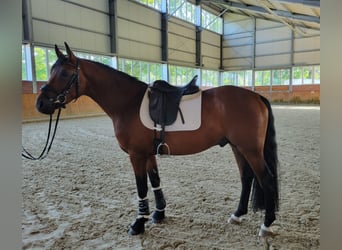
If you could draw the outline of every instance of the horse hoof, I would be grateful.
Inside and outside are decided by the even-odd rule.
[[[137,218],[130,226],[128,230],[128,234],[133,236],[141,234],[145,232],[145,225],[146,219],[144,218]]]
[[[156,211],[158,210],[154,211],[152,216],[151,221],[152,223],[157,224],[162,223],[162,222],[165,218],[165,211]]]
[[[138,234],[143,234],[145,230],[144,229],[140,231],[138,231],[134,230],[131,226],[128,231],[128,234],[131,236],[140,235]]]
[[[131,226],[128,231],[128,234],[131,236],[133,236],[141,234],[142,233],[135,231]]]
[[[268,237],[272,237],[276,236],[276,232],[275,234],[272,229],[270,228],[272,227],[267,227],[263,224],[262,224],[260,229],[259,232],[259,237],[264,237],[264,238]]]
[[[240,217],[238,217],[233,214],[232,214],[230,218],[228,219],[228,223],[236,225],[240,225],[242,221],[242,218]]]

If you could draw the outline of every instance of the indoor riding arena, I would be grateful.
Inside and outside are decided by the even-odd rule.
[[[23,0],[22,81],[22,141],[23,147],[22,170],[22,249],[233,249],[320,249],[320,0],[278,0],[201,0]],[[130,93],[127,89],[120,93],[123,83],[115,83],[119,76],[146,85],[149,92],[155,81],[172,84],[168,89],[181,90],[197,75],[194,84],[201,90],[194,95],[201,96],[199,104],[189,111],[195,116],[198,109],[200,126],[190,131],[172,131],[169,124],[164,131],[155,121],[154,128],[142,128],[153,136],[159,134],[164,153],[153,151],[153,139],[150,150],[140,146],[146,138],[140,130],[144,125],[138,118],[138,125],[124,123],[134,114],[139,117],[140,106],[130,110],[135,100],[141,102],[142,96]],[[113,86],[102,99],[87,93],[91,78],[101,87],[103,74],[113,73]],[[247,189],[246,185],[262,186],[264,210],[257,210],[252,208],[254,192],[247,192],[248,213],[239,215]],[[268,162],[266,146],[272,121],[273,111],[276,145],[272,144],[278,158],[275,169]],[[278,185],[279,209],[275,209],[275,220],[267,225],[274,190],[268,187],[268,178]],[[261,176],[254,164],[254,144],[262,148]],[[187,96],[183,96],[177,114],[187,123],[188,114],[182,111]],[[213,134],[223,126],[221,121],[228,121],[223,128],[233,128],[216,140]],[[145,151],[154,152],[158,170],[154,167],[153,162],[142,157]],[[126,103],[119,108],[102,105],[107,100]],[[191,144],[193,149],[204,141],[209,141],[202,150],[182,150]],[[227,116],[206,116],[208,106],[211,114],[220,114],[225,110],[231,110]],[[50,104],[55,108],[53,116],[42,106]],[[216,100],[222,97],[220,90],[227,90],[227,96],[217,105]],[[156,212],[166,214],[160,221],[154,220]],[[144,191],[146,177],[148,182],[147,197],[140,197]],[[211,128],[208,133],[200,133],[209,123]],[[251,103],[250,96],[264,102]],[[236,89],[242,95],[228,93]],[[248,181],[248,173],[255,179]],[[263,131],[255,138],[256,131]]]

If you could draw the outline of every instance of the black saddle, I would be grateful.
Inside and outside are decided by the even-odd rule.
[[[149,88],[149,111],[151,118],[155,123],[155,124],[159,124],[163,128],[168,125],[172,124],[176,121],[178,112],[180,112],[182,119],[183,124],[184,120],[181,111],[179,107],[180,101],[183,95],[188,95],[193,94],[199,91],[199,87],[195,84],[198,77],[197,74],[187,85],[180,87],[170,85],[169,83],[163,80],[158,80],[154,82]]]

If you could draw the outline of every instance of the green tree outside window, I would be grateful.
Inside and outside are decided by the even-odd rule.
[[[256,71],[255,74],[255,86],[262,86],[263,84],[263,71]]]
[[[46,81],[47,79],[47,66],[46,49],[38,47],[35,47],[34,50],[35,63],[36,71],[36,80],[41,81]]]
[[[318,66],[314,66],[314,83],[320,83],[320,66],[316,65]]]
[[[292,75],[293,80],[292,78],[292,84],[295,85],[302,84],[302,67],[293,67],[292,71],[293,77]]]
[[[51,68],[55,62],[56,62],[57,58],[55,51],[51,49],[49,49],[47,50],[48,58],[48,72],[50,76],[50,74]]]
[[[26,58],[25,49],[23,45],[22,47],[22,78],[23,80],[27,80],[28,79],[27,74],[27,69]]]
[[[307,84],[312,84],[313,82],[313,71],[311,66],[309,67],[303,67],[303,80],[304,82],[302,83]]]

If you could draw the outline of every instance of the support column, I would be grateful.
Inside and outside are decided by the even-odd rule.
[[[167,62],[168,60],[168,16],[167,12],[162,12],[161,15],[161,58],[162,62]]]
[[[23,33],[23,42],[28,44],[28,47],[25,48],[26,59],[27,61],[27,65],[29,65],[32,67],[27,67],[27,70],[28,78],[32,80],[32,85],[33,93],[37,93],[38,92],[36,79],[36,68],[35,66],[34,47],[33,43],[34,39],[33,30],[32,17],[32,13],[31,0],[23,0],[22,3],[22,11]]]
[[[161,17],[161,51],[162,71],[162,79],[169,82],[169,78],[168,61],[168,17],[167,0],[162,0]]]
[[[253,22],[253,53],[252,58],[253,56],[252,61],[252,89],[254,92],[255,88],[255,69],[256,59],[255,61],[256,55],[256,18],[254,17],[252,18]]]
[[[291,65],[290,70],[290,74],[289,78],[290,76],[289,83],[289,90],[290,94],[292,92],[293,84],[293,74],[294,58],[294,42],[295,34],[293,30],[291,30],[291,45],[290,52],[291,50],[290,54],[291,52],[290,59],[290,65]]]
[[[202,63],[201,46],[201,37],[202,29],[201,25],[202,21],[201,22],[202,16],[201,5],[200,7],[201,0],[196,0],[196,38],[196,63],[195,61],[196,66],[201,67],[202,67]]]
[[[23,0],[22,3],[22,14],[23,32],[23,37],[22,39],[23,41],[28,43],[33,41],[33,35],[32,22],[32,18],[31,1],[29,0]]]
[[[220,35],[220,70],[224,70],[223,65],[223,48],[224,40],[223,42],[224,38],[224,35],[222,35],[224,34]]]
[[[117,0],[108,0],[109,6],[109,18],[110,36],[110,45],[111,53],[116,54],[117,52]]]

